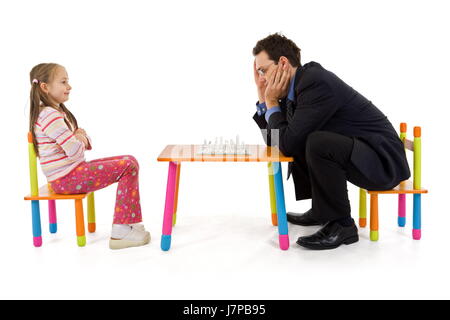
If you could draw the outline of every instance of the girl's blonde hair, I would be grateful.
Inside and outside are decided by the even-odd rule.
[[[30,73],[30,81],[31,85],[30,98],[30,115],[29,130],[32,134],[33,145],[37,156],[39,157],[39,152],[36,138],[34,128],[40,112],[40,107],[48,106],[52,107],[54,106],[49,97],[40,87],[40,83],[50,83],[54,78],[57,69],[62,66],[55,63],[42,63],[33,67]],[[66,115],[70,123],[65,120],[67,125],[75,131],[78,127],[76,118],[67,108],[63,103],[59,103],[59,107]]]

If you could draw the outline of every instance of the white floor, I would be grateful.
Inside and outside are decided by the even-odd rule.
[[[319,227],[302,227],[289,225],[291,248],[282,252],[278,247],[277,229],[271,225],[269,209],[267,176],[260,174],[263,164],[252,166],[245,164],[228,166],[219,164],[203,165],[189,164],[182,167],[177,227],[173,230],[172,249],[166,253],[160,250],[160,240],[166,176],[166,166],[161,164],[159,176],[154,177],[162,186],[152,194],[142,183],[141,194],[145,224],[152,234],[152,241],[148,246],[117,251],[109,250],[108,243],[115,186],[96,192],[97,218],[97,233],[87,235],[87,246],[82,248],[76,246],[73,202],[59,202],[57,206],[59,223],[57,235],[48,234],[47,204],[41,203],[44,246],[37,248],[32,247],[30,204],[19,200],[16,204],[19,211],[12,222],[13,228],[3,228],[0,298],[107,298],[144,299],[293,299],[374,298],[378,299],[415,298],[449,298],[449,278],[450,262],[447,244],[447,219],[442,211],[439,220],[432,217],[441,210],[431,194],[423,197],[423,239],[415,242],[411,237],[411,198],[408,199],[408,220],[406,229],[396,227],[396,198],[388,196],[380,199],[380,241],[370,242],[368,229],[360,229],[360,242],[328,251],[310,251],[297,246],[295,242],[298,236],[314,232]],[[285,184],[288,210],[305,211],[310,205],[309,201],[294,202],[291,180]],[[357,189],[349,184],[352,207],[357,213]],[[242,180],[230,189],[232,179],[239,179],[245,173],[257,180]],[[215,171],[215,179],[204,179]],[[141,175],[148,175],[143,168]]]
[[[448,1],[277,1],[278,14],[271,14],[272,1],[134,1],[132,5],[121,1],[107,1],[108,15],[104,14],[106,1],[61,2],[39,1],[1,1],[0,24],[2,46],[14,50],[2,50],[0,62],[0,99],[3,113],[1,171],[0,298],[82,298],[213,299],[450,298],[450,252],[449,248],[448,161],[450,154],[443,138],[448,127],[448,83],[450,47],[448,40]],[[172,250],[161,252],[160,241],[168,165],[155,160],[166,144],[198,143],[219,136],[229,139],[238,135],[248,144],[263,144],[260,132],[252,119],[257,97],[253,79],[251,50],[258,40],[274,32],[281,32],[300,46],[303,63],[316,60],[369,99],[387,116],[397,130],[399,122],[408,121],[408,138],[412,139],[412,126],[422,125],[422,184],[431,190],[423,199],[422,241],[411,240],[411,196],[408,200],[408,222],[404,231],[397,228],[397,204],[394,196],[380,197],[380,240],[375,243],[368,240],[369,230],[360,230],[360,242],[330,251],[307,251],[295,245],[296,237],[314,232],[317,228],[290,227],[291,248],[285,252],[277,247],[277,229],[271,226],[266,164],[232,163],[197,163],[182,165],[177,224],[173,234]],[[43,246],[35,249],[32,244],[30,204],[22,200],[29,189],[27,145],[29,81],[28,74],[33,65],[49,61],[60,63],[66,67],[73,87],[68,107],[93,140],[93,150],[85,154],[88,160],[109,156],[131,154],[140,161],[140,190],[144,221],[153,238],[149,246],[118,251],[108,249],[116,185],[96,193],[97,233],[87,236],[87,247],[76,246],[74,205],[70,202],[57,203],[59,231],[55,236],[48,233],[47,205],[42,203]],[[292,180],[285,183],[287,210],[304,211],[310,207],[310,201],[294,201]],[[36,25],[51,19],[51,32],[43,35],[49,44],[42,45],[42,36],[35,36]],[[357,219],[357,189],[349,184],[353,216]],[[164,50],[155,50],[155,43],[164,45]]]

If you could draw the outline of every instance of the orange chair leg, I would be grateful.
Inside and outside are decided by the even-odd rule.
[[[78,246],[82,247],[85,246],[86,242],[85,231],[84,219],[83,208],[83,204],[81,199],[76,199],[75,202],[76,223],[76,228],[77,240]]]
[[[379,218],[378,215],[378,194],[371,194],[370,199],[370,239],[373,241],[378,241]]]

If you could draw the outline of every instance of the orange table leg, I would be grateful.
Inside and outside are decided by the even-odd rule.
[[[177,166],[176,180],[175,191],[174,205],[173,222],[173,226],[175,226],[176,222],[177,213],[178,195],[179,186],[180,174],[181,166],[181,162],[179,162]]]

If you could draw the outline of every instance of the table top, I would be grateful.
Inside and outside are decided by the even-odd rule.
[[[246,145],[249,154],[244,155],[242,154],[199,154],[203,145],[167,145],[158,157],[157,161],[167,161],[180,162],[184,161],[193,162],[198,161],[207,162],[288,162],[293,162],[294,158],[284,156],[277,147],[270,147],[263,145]]]

